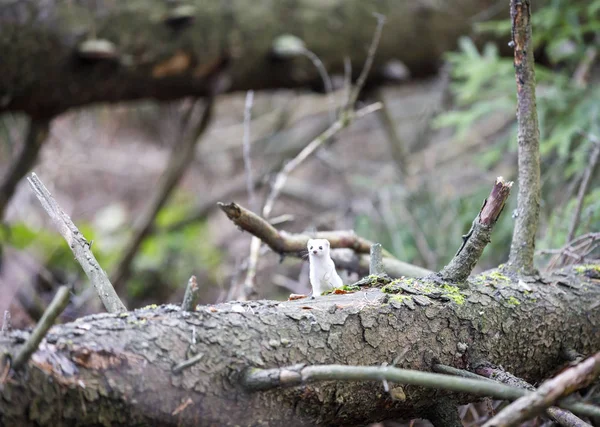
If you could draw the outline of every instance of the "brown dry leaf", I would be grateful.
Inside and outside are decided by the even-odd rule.
[[[218,312],[218,309],[214,308],[215,307],[211,307],[210,306],[209,311],[214,312]]]
[[[299,308],[304,309],[313,309],[313,307],[307,306],[302,306]]]
[[[355,291],[349,291],[341,289],[335,289],[333,292],[333,294],[349,294],[357,292]]]
[[[296,300],[306,298],[307,296],[308,295],[300,294],[290,294],[288,301]]]

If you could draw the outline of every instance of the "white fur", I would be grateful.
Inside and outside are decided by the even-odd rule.
[[[307,244],[309,259],[310,281],[314,296],[319,296],[324,292],[331,289],[343,286],[342,280],[336,271],[335,265],[330,256],[330,244],[328,240],[324,239],[310,239]]]

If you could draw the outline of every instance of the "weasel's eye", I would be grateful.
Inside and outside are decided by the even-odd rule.
[[[314,248],[311,246],[308,248],[311,250]]]
[[[319,249],[322,250],[324,248],[321,246],[319,246]]]

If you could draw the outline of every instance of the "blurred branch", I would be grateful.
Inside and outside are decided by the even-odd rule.
[[[196,102],[191,105],[183,120],[180,143],[174,146],[166,169],[157,186],[157,191],[153,193],[152,198],[133,226],[133,234],[123,250],[121,257],[111,276],[113,282],[117,289],[122,288],[130,273],[130,266],[143,241],[149,234],[156,216],[160,210],[165,204],[181,178],[189,166],[194,157],[194,151],[203,134],[209,125],[213,110],[214,98],[210,97],[204,103],[204,109],[200,119],[189,135],[185,135],[186,126],[196,108],[201,102]]]
[[[378,113],[378,116],[386,133],[391,155],[396,165],[399,176],[403,179],[406,177],[407,171],[407,156],[406,143],[400,136],[398,132],[390,110],[389,109],[382,89],[377,89],[375,93],[376,95],[376,100],[382,104],[382,107]]]
[[[509,264],[517,271],[524,274],[530,274],[534,272],[534,258],[535,238],[538,227],[541,195],[540,172],[539,129],[536,105],[534,58],[533,54],[530,0],[510,0],[510,11],[512,22],[512,38],[511,45],[514,49],[514,63],[517,87],[518,151],[518,198],[513,235],[509,258]]]
[[[447,266],[445,266],[439,274],[442,279],[454,283],[460,283],[465,281],[471,273],[479,259],[486,245],[490,242],[492,230],[503,209],[513,183],[504,181],[503,177],[498,177],[495,182],[490,194],[484,202],[482,207],[479,213],[473,222],[470,230],[467,234],[463,236],[463,243],[454,257]]]
[[[125,306],[119,298],[113,286],[91,251],[91,246],[72,221],[62,210],[56,201],[35,173],[32,173],[28,179],[30,186],[44,209],[52,219],[57,227],[59,232],[63,237],[92,284],[97,294],[102,301],[107,311],[113,313],[127,310]]]
[[[61,286],[58,290],[50,304],[28,339],[20,350],[16,356],[12,365],[14,370],[18,370],[24,366],[32,355],[36,350],[50,328],[54,323],[60,314],[64,311],[69,301],[69,296],[70,292],[67,286]]]
[[[359,95],[364,86],[369,73],[373,64],[381,36],[383,27],[385,23],[386,19],[384,15],[376,13],[373,13],[377,20],[377,24],[367,55],[366,61],[356,84],[350,94],[348,103],[345,109],[347,111],[353,110]]]
[[[592,139],[593,145],[592,151],[589,157],[589,161],[582,178],[578,193],[577,203],[569,229],[566,240],[569,243],[574,237],[579,223],[584,201],[592,176],[600,155],[600,138],[595,137]]]
[[[566,396],[578,389],[587,386],[596,378],[600,375],[600,353],[599,352],[577,365],[564,371],[557,376],[542,383],[536,391],[520,398],[500,411],[496,416],[485,424],[484,427],[508,426],[516,426],[529,419],[550,406],[557,400]]]
[[[589,233],[578,237],[568,243],[563,247],[559,249],[540,250],[536,253],[543,254],[553,254],[555,255],[549,262],[545,270],[551,270],[555,268],[559,268],[566,265],[577,263],[586,262],[586,257],[594,251],[600,244],[600,232],[596,233]],[[572,262],[566,260],[571,258]]]
[[[246,176],[246,182],[249,204],[252,210],[257,210],[258,208],[255,191],[255,181],[253,178],[251,159],[251,140],[250,135],[251,113],[254,96],[254,91],[251,90],[247,92],[246,96],[244,112],[243,152],[244,166]]]
[[[28,125],[27,134],[22,149],[18,157],[12,164],[9,171],[0,186],[0,221],[2,221],[6,208],[12,197],[19,182],[29,171],[35,163],[42,145],[47,138],[50,124],[50,119],[43,119],[31,118]]]

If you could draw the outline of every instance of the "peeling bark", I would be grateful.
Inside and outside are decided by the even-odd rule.
[[[134,0],[122,1],[100,0],[3,1],[0,6],[0,67],[0,111],[23,111],[33,116],[51,116],[73,107],[100,102],[115,102],[143,98],[174,99],[186,96],[206,96],[214,85],[226,86],[231,90],[239,90],[306,86],[320,83],[321,79],[313,64],[306,58],[283,59],[272,56],[272,44],[279,35],[292,34],[302,39],[308,49],[318,55],[328,72],[343,75],[343,59],[348,55],[355,71],[362,69],[376,24],[373,11],[385,15],[388,23],[375,58],[375,71],[393,59],[403,61],[415,75],[434,72],[442,53],[454,47],[459,36],[469,32],[471,23],[469,18],[494,4],[493,0],[453,0],[451,5],[439,5],[423,1],[362,0],[296,1],[263,0],[255,2],[243,0],[189,0],[184,3],[159,0]]]
[[[563,346],[588,354],[600,346],[600,312],[595,305],[600,298],[600,286],[569,268],[541,282],[531,283],[526,287],[494,270],[475,277],[472,289],[461,291],[462,300],[431,299],[425,306],[406,302],[410,294],[390,296],[375,288],[351,294],[284,302],[258,301],[199,307],[198,312],[186,312],[175,306],[149,307],[126,313],[92,315],[52,329],[25,369],[4,384],[0,404],[0,425],[55,425],[58,419],[65,425],[316,425],[361,425],[383,419],[426,416],[432,401],[445,395],[463,402],[469,398],[414,386],[402,386],[406,400],[393,400],[378,382],[327,382],[254,393],[245,392],[238,379],[247,368],[271,368],[299,363],[324,364],[379,365],[396,360],[397,367],[428,370],[437,362],[465,369],[472,360],[491,360],[530,382],[538,382],[560,363]],[[0,335],[0,352],[16,353],[28,333],[17,331]],[[192,359],[195,363],[174,375],[173,367]]]

